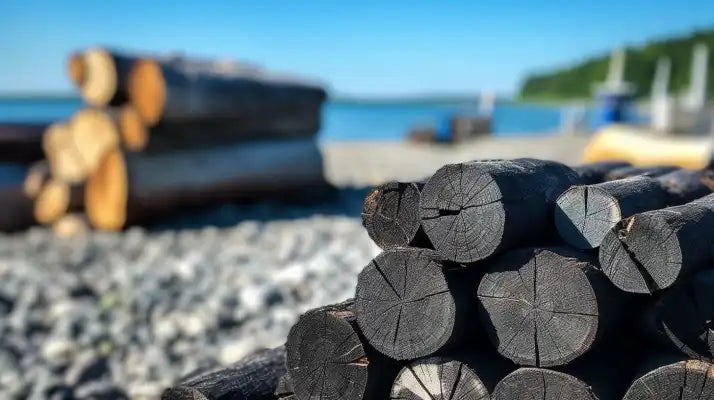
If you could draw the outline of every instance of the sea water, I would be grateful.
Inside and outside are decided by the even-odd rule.
[[[417,126],[433,126],[454,113],[473,113],[477,111],[477,103],[465,101],[443,102],[425,102],[407,101],[403,102],[330,100],[325,104],[321,129],[318,138],[323,141],[358,140],[402,140],[410,129]],[[531,135],[543,135],[552,133],[560,129],[561,109],[556,106],[527,104],[499,101],[494,108],[492,126],[494,136]],[[0,99],[0,122],[50,121],[67,119],[71,114],[83,106],[79,98],[33,98],[31,99]]]

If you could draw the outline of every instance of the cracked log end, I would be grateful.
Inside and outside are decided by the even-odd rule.
[[[454,298],[450,292],[441,264],[433,251],[408,248],[387,250],[375,258],[359,275],[355,298],[357,322],[364,335],[371,345],[381,353],[398,360],[412,359],[430,355],[444,347],[455,332],[456,306]]]
[[[506,218],[501,191],[493,177],[479,168],[479,163],[472,164],[453,164],[444,166],[433,175],[424,186],[422,194],[421,211],[422,226],[434,247],[444,259],[464,263],[474,262],[491,256],[501,244]]]
[[[599,308],[594,289],[585,272],[586,263],[556,249],[521,249],[509,252],[496,259],[478,287],[478,296],[482,307],[480,317],[499,353],[518,364],[531,366],[548,367],[567,364],[590,349],[597,335],[599,324]]]
[[[688,360],[666,365],[651,371],[634,381],[622,400],[653,400],[670,399],[693,400],[706,400],[714,398],[714,367],[710,363],[694,360]]]
[[[420,193],[416,184],[410,183],[390,182],[376,187],[367,195],[363,203],[362,216],[362,222],[372,240],[383,249],[409,245],[415,237],[420,227],[420,218],[419,211]]]
[[[507,376],[497,385],[491,397],[492,400],[546,399],[550,399],[551,394],[560,399],[577,400],[598,400],[598,398],[586,383],[566,373],[538,368],[520,368]]]
[[[484,400],[489,398],[488,390],[475,372],[462,362],[437,357],[433,357],[414,362],[408,365],[401,370],[392,387],[390,399],[419,400]]]
[[[555,218],[556,227],[561,237],[570,245],[579,249],[591,249],[599,247],[606,234],[622,217],[618,200],[613,196],[600,188],[588,186],[573,186],[561,195],[556,201]]]
[[[81,83],[79,87],[82,98],[91,106],[99,107],[107,105],[111,100],[117,91],[119,83],[119,78],[115,62],[113,57],[107,50],[100,48],[91,48],[84,53],[81,77]]]
[[[678,278],[681,270],[682,260],[682,253],[676,233],[670,225],[660,215],[644,213],[621,220],[605,235],[599,253],[601,268],[614,285],[622,290],[633,293],[649,294],[670,287]]]
[[[329,312],[317,312],[304,314],[290,331],[286,345],[287,353],[287,365],[296,398],[308,400],[328,398],[341,399],[362,399],[366,391],[368,374],[367,367],[369,363],[357,333],[349,322]]]

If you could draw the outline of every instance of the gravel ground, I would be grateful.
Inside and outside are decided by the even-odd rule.
[[[57,240],[44,228],[0,238],[0,398],[156,398],[166,386],[195,369],[231,363],[260,347],[281,345],[298,315],[307,309],[353,296],[357,274],[379,250],[366,235],[358,218],[334,215],[299,217],[265,221],[254,208],[249,212],[259,216],[226,228],[144,230],[135,227],[121,234],[95,233],[80,238]],[[276,215],[269,208],[259,207],[267,215]]]

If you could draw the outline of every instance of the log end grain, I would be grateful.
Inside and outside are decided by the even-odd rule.
[[[507,376],[496,386],[491,397],[492,400],[548,399],[551,394],[557,394],[555,398],[573,400],[598,400],[598,398],[586,383],[566,373],[551,370],[536,368],[520,368]]]
[[[601,268],[614,285],[626,292],[648,294],[670,287],[679,277],[682,263],[682,254],[677,235],[674,230],[659,213],[642,213],[621,220],[608,232],[602,242],[599,254]]]
[[[296,397],[305,400],[326,398],[343,399],[362,399],[367,388],[368,368],[369,363],[363,346],[357,333],[349,322],[329,312],[309,312],[302,316],[289,332],[286,348],[287,352],[287,367]]]
[[[55,237],[62,238],[70,238],[80,236],[86,234],[89,229],[88,223],[84,215],[72,213],[64,215],[52,224],[52,231]]]
[[[110,150],[99,164],[97,168],[89,178],[85,187],[85,203],[87,216],[92,226],[107,230],[119,230],[123,228],[126,222],[128,193],[128,176],[124,156],[119,149]]]
[[[34,205],[34,216],[37,222],[44,224],[50,224],[56,221],[65,214],[66,214],[69,208],[71,195],[69,185],[59,180],[52,179],[46,183],[36,198]]]
[[[98,109],[92,108],[85,108],[74,114],[69,125],[72,140],[77,149],[79,154],[90,174],[96,169],[101,160],[107,152],[119,146],[120,137],[119,126],[109,114]]]
[[[505,211],[502,201],[502,193],[494,177],[479,168],[479,163],[471,164],[452,164],[442,167],[427,181],[422,192],[421,215],[423,229],[439,253],[445,259],[465,263],[481,260],[491,255],[500,246],[505,224]]]
[[[162,70],[158,62],[154,60],[146,59],[140,59],[132,68],[129,74],[128,81],[128,87],[129,97],[146,124],[150,126],[157,124],[163,114],[166,98],[166,85]]]
[[[34,164],[30,167],[23,183],[23,191],[26,196],[31,199],[35,199],[38,195],[43,187],[50,177],[49,167],[46,161],[42,161]]]
[[[454,333],[456,310],[455,300],[450,291],[441,265],[433,251],[409,248],[400,248],[385,251],[368,264],[359,275],[355,298],[357,322],[368,342],[381,353],[398,360],[413,359],[430,355],[443,348]]]
[[[80,87],[84,84],[86,77],[87,72],[85,67],[84,56],[82,53],[73,53],[68,57],[66,66],[68,75],[70,79],[76,87]]]
[[[556,200],[555,217],[555,225],[561,237],[570,245],[579,249],[592,249],[598,247],[606,234],[622,217],[620,207],[617,199],[606,191],[593,186],[572,186]]]
[[[707,400],[714,398],[714,367],[710,363],[694,360],[689,360],[666,365],[653,370],[635,380],[626,393],[623,400],[650,400],[673,399]]]
[[[390,182],[376,187],[369,192],[363,204],[362,215],[362,223],[370,237],[377,245],[384,249],[405,246],[410,244],[419,230],[420,224],[419,206],[420,198],[419,188],[413,183]]]
[[[599,308],[595,292],[584,270],[590,265],[557,249],[518,249],[504,254],[496,259],[478,287],[478,295],[481,306],[480,317],[499,353],[520,365],[547,367],[567,364],[589,350],[597,335],[599,323]]]
[[[450,399],[457,400],[474,400],[489,399],[489,392],[477,374],[464,363],[454,360],[445,359],[438,357],[433,357],[414,362],[403,368],[398,375],[392,387],[390,399],[419,400]]]
[[[88,170],[76,147],[68,124],[57,122],[50,125],[46,130],[42,140],[42,145],[45,156],[47,160],[50,172],[53,177],[63,180],[69,183],[76,183],[85,179],[88,175]]]
[[[140,151],[145,149],[149,140],[149,132],[143,121],[141,116],[133,106],[127,105],[120,108],[117,115],[119,130],[123,145],[130,151]]]
[[[119,81],[117,70],[113,57],[108,51],[102,48],[91,48],[84,53],[83,78],[83,82],[80,86],[80,93],[83,99],[89,104],[93,106],[99,107],[107,105],[111,100],[116,92]]]

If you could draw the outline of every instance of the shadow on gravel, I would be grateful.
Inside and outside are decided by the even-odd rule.
[[[142,225],[148,230],[158,230],[193,229],[209,226],[228,227],[246,220],[263,221],[305,218],[317,215],[360,217],[363,201],[371,187],[366,188],[348,188],[338,189],[332,188],[324,192],[312,193],[284,200],[275,200],[253,203],[224,204],[207,208],[193,209],[185,209],[180,212],[158,218]]]

